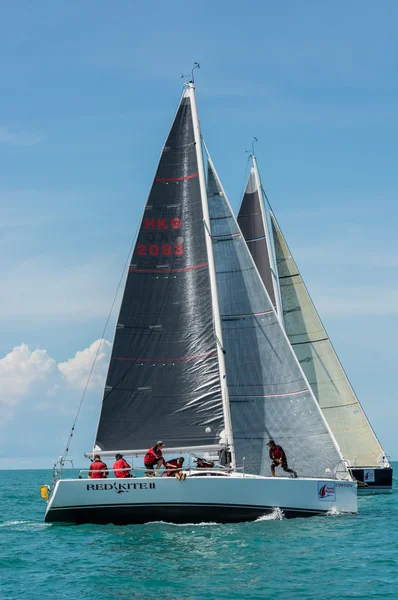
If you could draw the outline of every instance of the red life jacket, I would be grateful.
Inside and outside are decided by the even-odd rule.
[[[123,458],[116,461],[113,466],[115,477],[119,478],[123,478],[130,477],[130,471],[124,470],[117,470],[120,469],[130,469],[131,467]]]
[[[278,445],[277,444],[274,448],[270,449],[269,454],[270,458],[273,459],[281,459],[284,463],[286,460],[286,456],[284,451],[282,447]]]
[[[148,450],[144,458],[144,464],[147,466],[152,466],[158,462],[158,459],[163,457],[162,452],[161,450],[155,450],[156,446],[154,446]]]
[[[90,471],[92,471],[91,476],[91,478],[104,478],[108,475],[107,466],[104,462],[100,461],[96,461],[90,464]]]
[[[177,459],[171,459],[173,460],[168,460],[167,463],[172,466],[170,466],[166,467],[166,471],[165,475],[168,476],[174,476],[176,472],[179,472],[183,466],[183,464],[179,465],[177,462]],[[174,470],[179,468],[179,471]]]

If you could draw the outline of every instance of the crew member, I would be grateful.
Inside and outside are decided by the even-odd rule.
[[[152,476],[154,467],[156,464],[156,472],[163,466],[167,469],[168,463],[164,459],[162,454],[162,450],[164,447],[163,441],[158,441],[156,445],[148,450],[144,458],[144,463],[147,470],[146,476]]]
[[[107,469],[107,465],[101,460],[100,455],[94,455],[94,461],[91,463],[90,468],[88,475],[89,478],[107,478],[109,473]]]
[[[169,477],[173,476],[180,480],[185,480],[187,474],[182,471],[184,460],[183,456],[178,458],[172,459],[167,462],[168,466],[164,475]]]
[[[213,468],[215,463],[213,462],[215,461],[206,460],[203,458],[199,458],[199,456],[196,460],[197,463],[196,466],[199,469],[204,469]]]
[[[289,469],[285,452],[281,446],[275,444],[274,440],[270,440],[267,444],[269,447],[269,456],[272,460],[271,469],[272,476],[275,477],[275,468],[280,465],[284,471],[292,474],[294,478],[297,478],[297,474],[295,470]]]
[[[131,471],[128,469],[131,469],[131,466],[126,462],[121,454],[116,454],[115,459],[116,457],[116,461],[113,465],[113,467],[114,473],[116,478],[130,478],[131,476]]]

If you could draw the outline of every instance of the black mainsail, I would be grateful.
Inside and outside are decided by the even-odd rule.
[[[264,216],[261,184],[255,162],[255,157],[252,155],[253,166],[250,171],[249,176],[238,215],[237,221],[263,281],[275,309],[279,312],[279,299],[277,289],[276,275],[273,266],[272,246],[270,240],[270,235],[265,214]]]
[[[145,449],[160,439],[169,447],[191,447],[217,443],[224,424],[217,344],[214,329],[208,252],[206,246],[204,219],[201,196],[200,169],[196,144],[194,94],[193,85],[184,92],[164,147],[144,212],[129,270],[117,325],[95,444],[100,450]]]

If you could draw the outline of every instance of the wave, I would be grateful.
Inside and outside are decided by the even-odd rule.
[[[275,507],[271,513],[262,516],[256,519],[255,522],[281,520],[285,519],[284,513],[283,512],[280,508],[276,507]]]

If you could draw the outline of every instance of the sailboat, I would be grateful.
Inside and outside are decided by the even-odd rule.
[[[94,446],[88,457],[99,453],[103,461],[120,454],[136,461],[160,438],[165,442],[165,458],[180,454],[220,456],[217,469],[187,468],[184,482],[172,477],[147,477],[136,468],[134,478],[119,480],[111,474],[107,479],[64,478],[61,471],[49,496],[45,522],[130,524],[162,520],[175,523],[249,521],[280,508],[287,517],[324,514],[331,510],[357,513],[357,485],[351,476],[287,338],[249,252],[210,158],[208,159],[208,184],[193,82],[186,84],[164,147],[144,211],[127,276],[116,329]],[[271,437],[284,447],[290,464],[300,477],[281,476],[271,477],[267,443]]]
[[[256,158],[253,151],[251,157],[252,165],[237,219],[263,282],[272,300],[281,324],[284,328],[305,375],[344,456],[349,461],[351,474],[358,482],[358,493],[363,494],[392,492],[392,468],[379,441],[374,432],[340,362],[316,309],[274,214],[268,204],[262,187]]]

